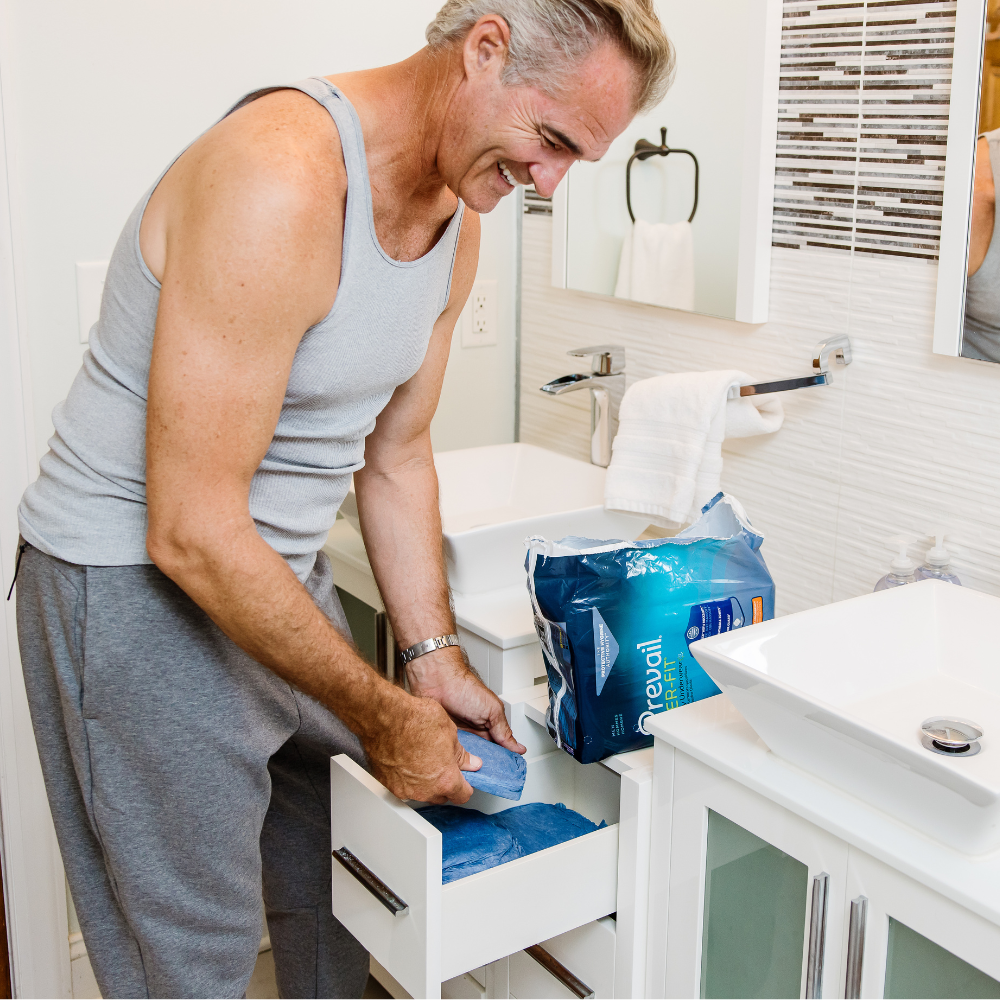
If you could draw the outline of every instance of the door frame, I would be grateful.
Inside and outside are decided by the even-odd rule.
[[[21,494],[37,472],[34,441],[27,336],[18,249],[17,177],[12,49],[12,0],[0,0],[0,578],[3,582],[3,612],[0,616],[0,855],[6,886],[6,911],[13,997],[71,997],[71,980],[65,876],[48,805],[30,719],[18,652],[14,601],[4,600],[13,575],[18,535],[16,508]]]

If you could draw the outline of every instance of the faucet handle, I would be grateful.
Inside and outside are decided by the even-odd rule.
[[[602,375],[621,374],[625,368],[625,347],[618,345],[601,345],[574,349],[567,351],[568,355],[574,357],[592,357],[591,367],[592,373]]]

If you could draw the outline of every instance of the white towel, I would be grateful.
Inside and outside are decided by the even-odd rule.
[[[662,375],[636,382],[627,391],[621,403],[618,430],[605,483],[605,508],[642,513],[667,526],[683,526],[699,518],[701,507],[719,491],[722,466],[721,444],[725,437],[746,437],[778,431],[783,421],[782,403],[773,396],[737,397],[727,401],[728,388],[748,382],[748,375],[737,370]]]
[[[694,309],[695,284],[692,227],[688,221],[669,224],[652,224],[638,219],[625,238],[622,249],[615,292],[616,297],[677,309],[690,311]]]

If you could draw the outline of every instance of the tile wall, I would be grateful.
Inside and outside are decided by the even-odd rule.
[[[848,201],[841,208],[849,236],[841,250],[786,238],[789,177],[779,152],[769,322],[752,326],[556,289],[550,285],[551,219],[541,215],[525,216],[523,228],[520,439],[587,459],[590,403],[586,392],[552,398],[536,391],[543,382],[580,368],[565,352],[584,345],[618,342],[626,346],[628,382],[662,373],[723,368],[743,369],[753,381],[808,373],[814,345],[833,332],[851,337],[855,363],[835,372],[835,385],[784,394],[786,424],[774,435],[725,443],[723,488],[740,498],[766,539],[763,551],[777,583],[779,615],[869,592],[894,554],[884,540],[900,532],[923,535],[937,525],[947,526],[956,567],[965,584],[1000,596],[1000,366],[931,354],[936,263],[920,257],[881,252],[860,237],[873,218],[862,175],[864,158],[907,144],[902,128],[857,153]],[[867,33],[890,5],[868,3],[857,31]],[[948,81],[939,52],[930,89],[947,97]],[[901,18],[919,6],[895,3],[890,13]],[[923,10],[953,11],[955,5],[932,0]],[[865,114],[863,73],[859,77],[858,111]],[[913,252],[916,233],[909,227],[905,236]],[[786,9],[803,10],[817,5],[796,3]],[[925,546],[914,543],[910,552],[917,557]],[[880,247],[893,250],[889,233]],[[936,115],[948,107],[938,100]]]

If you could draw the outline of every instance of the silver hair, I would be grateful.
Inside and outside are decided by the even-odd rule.
[[[669,86],[673,67],[673,52],[656,15],[651,0],[448,0],[426,29],[426,39],[433,50],[461,41],[482,16],[494,14],[503,18],[510,30],[510,39],[502,79],[505,84],[529,84],[558,93],[563,78],[603,40],[616,42],[636,68],[637,81],[634,105],[636,110],[645,110],[659,103]]]

